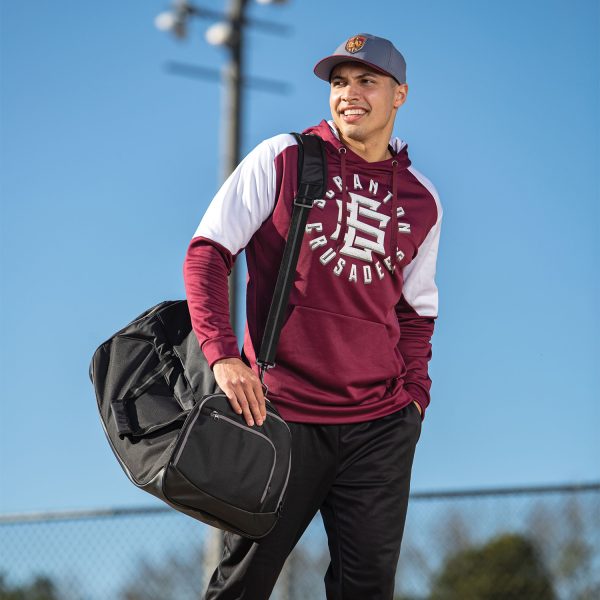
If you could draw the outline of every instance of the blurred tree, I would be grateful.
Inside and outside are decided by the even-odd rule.
[[[203,552],[201,546],[193,552],[171,555],[152,562],[142,558],[138,561],[137,566],[133,571],[129,582],[120,593],[121,600],[190,600],[198,598],[202,590],[202,568]]]
[[[520,535],[512,534],[505,534],[491,540],[483,546],[460,551],[448,557],[437,576],[433,579],[430,600],[552,600],[556,598],[551,579],[535,546],[530,540]]]
[[[23,585],[15,586],[9,586],[6,582],[4,574],[0,574],[0,600],[60,600],[57,594],[55,585],[50,578],[43,576],[38,576],[31,582]]]
[[[576,498],[569,498],[566,503],[562,514],[563,532],[564,530],[557,567],[557,574],[565,584],[569,597],[581,600],[591,600],[600,596],[591,596],[594,576],[592,564],[594,556],[594,549],[590,542],[590,535],[594,526],[591,520],[587,523],[581,506]],[[596,586],[599,584],[598,579],[596,579]]]
[[[204,593],[202,577],[203,548],[199,547],[193,551],[184,554],[170,555],[151,561],[143,558],[138,561],[127,584],[120,591],[119,600],[197,600]],[[302,546],[297,546],[291,555],[278,583],[278,598],[285,600],[307,600],[321,595],[323,588],[323,576],[329,560],[328,550],[308,553]]]
[[[556,589],[560,592],[560,596],[575,600],[597,600],[600,596],[600,573],[594,567],[594,561],[598,559],[600,548],[600,508],[597,501],[592,497],[580,497],[572,496],[566,498],[561,504],[551,509],[547,502],[538,501],[531,510],[528,520],[530,535],[543,555],[544,561],[553,574]]]
[[[456,552],[469,549],[472,545],[474,524],[469,517],[470,513],[469,508],[464,506],[459,507],[452,507],[446,510],[441,523],[436,528],[437,536],[440,536],[445,546],[449,548],[453,548]]]

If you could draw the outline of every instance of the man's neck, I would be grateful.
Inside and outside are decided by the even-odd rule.
[[[372,143],[367,143],[345,138],[340,133],[339,138],[341,142],[356,154],[368,162],[378,162],[386,160],[392,157],[389,147],[389,138],[376,141]]]

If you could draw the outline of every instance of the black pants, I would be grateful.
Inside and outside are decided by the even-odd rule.
[[[254,541],[229,533],[225,533],[223,557],[209,584],[205,600],[268,600],[286,559],[315,515],[320,509],[327,535],[331,561],[325,576],[327,600],[392,600],[395,576],[404,527],[410,484],[410,477],[415,447],[420,435],[421,419],[417,408],[412,403],[400,411],[376,420],[356,424],[324,425],[289,423],[292,434],[292,469],[282,516],[272,532],[264,538]]]

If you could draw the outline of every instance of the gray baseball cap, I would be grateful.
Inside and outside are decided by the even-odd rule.
[[[315,65],[314,72],[317,77],[329,82],[332,69],[337,65],[344,62],[355,61],[363,63],[393,77],[400,84],[406,83],[406,61],[402,55],[389,40],[366,33],[361,33],[351,37],[340,45],[333,54],[321,60]]]

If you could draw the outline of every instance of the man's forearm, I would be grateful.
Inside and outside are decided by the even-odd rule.
[[[217,360],[229,357],[240,357],[238,342],[230,322],[228,279],[234,261],[230,252],[215,242],[206,238],[196,237],[191,241],[186,254],[183,271],[187,299],[193,328],[203,352],[211,368]]]
[[[404,380],[404,385],[413,400],[417,402],[423,415],[430,401],[431,380],[428,373],[428,365],[432,355],[431,339],[433,334],[435,319],[431,317],[418,316],[406,302],[402,301],[396,308],[397,315],[401,331],[401,336],[398,344],[398,348],[404,360],[407,371]]]

